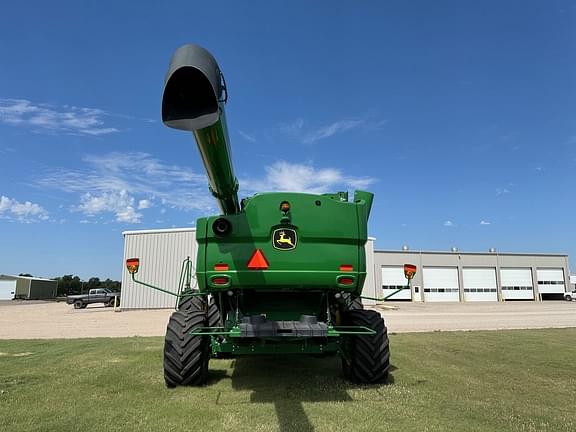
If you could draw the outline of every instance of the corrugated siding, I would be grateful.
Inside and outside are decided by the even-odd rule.
[[[30,288],[30,279],[19,278],[17,280],[15,298],[20,298],[25,299],[29,298]]]
[[[151,232],[140,233],[135,232],[124,234],[124,261],[129,258],[140,258],[140,269],[136,276],[138,280],[151,284],[172,292],[177,292],[182,263],[189,255],[195,268],[197,247],[194,229],[189,231],[174,231],[150,233]],[[133,282],[124,265],[123,267],[121,309],[148,308],[174,308],[176,301],[176,297]]]
[[[30,286],[29,299],[45,299],[56,298],[57,281],[34,280],[30,280]]]

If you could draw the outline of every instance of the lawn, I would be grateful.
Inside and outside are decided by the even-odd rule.
[[[252,431],[452,431],[576,431],[576,412],[574,401],[576,394],[576,329],[400,334],[391,336],[393,372],[390,385],[381,386],[356,386],[345,382],[341,376],[339,359],[304,356],[260,357],[210,361],[210,382],[206,387],[165,389],[162,376],[162,338],[153,338],[11,341],[0,341],[0,431]]]

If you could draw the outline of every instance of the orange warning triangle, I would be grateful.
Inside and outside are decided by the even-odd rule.
[[[268,269],[269,265],[269,264],[266,258],[263,253],[260,249],[256,249],[252,256],[248,262],[247,267],[249,269],[255,270],[259,270]]]

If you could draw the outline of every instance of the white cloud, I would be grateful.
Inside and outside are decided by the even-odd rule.
[[[506,188],[497,188],[496,191],[496,195],[501,195],[510,193],[510,190]]]
[[[142,214],[135,211],[134,206],[134,199],[124,190],[107,193],[102,193],[97,195],[93,195],[89,192],[81,195],[81,204],[76,208],[87,215],[92,216],[102,213],[109,212],[115,213],[117,222],[138,223],[141,221]]]
[[[308,132],[304,137],[303,142],[307,144],[312,144],[320,140],[330,137],[334,135],[339,134],[362,125],[365,122],[362,120],[341,120],[319,128],[313,131]]]
[[[340,188],[362,189],[375,182],[375,178],[365,177],[353,177],[344,175],[340,170],[333,168],[323,168],[319,169],[307,164],[300,164],[281,161],[269,166],[265,167],[266,174],[264,178],[258,179],[242,179],[240,182],[241,188],[249,193],[267,191],[286,191],[316,193],[323,193],[333,191]]]
[[[491,225],[491,222],[483,220],[481,220],[480,223],[480,225]]]
[[[143,199],[138,202],[138,209],[146,209],[151,207],[152,205],[150,200],[146,199]]]
[[[100,109],[71,106],[66,105],[57,107],[48,104],[36,103],[23,99],[0,99],[0,123],[16,126],[26,126],[37,132],[96,136],[118,132],[117,128],[105,125],[104,120],[108,113]]]
[[[138,211],[153,207],[156,201],[168,207],[186,211],[199,211],[203,213],[214,210],[215,204],[208,191],[206,176],[202,174],[197,174],[188,168],[164,163],[145,153],[111,153],[97,156],[91,155],[84,158],[86,166],[83,170],[60,169],[48,173],[36,183],[40,187],[60,190],[72,194],[78,194],[79,204],[71,209],[92,216],[98,214],[113,213],[117,222],[137,223],[142,220],[143,213]]]
[[[39,221],[44,221],[49,219],[48,212],[38,204],[32,203],[29,201],[22,203],[2,195],[0,198],[0,218],[2,218],[24,223],[29,223]]]
[[[446,220],[443,225],[447,227],[452,227],[456,225],[450,220]]]
[[[387,120],[383,120],[375,121],[367,119],[342,119],[323,126],[315,127],[307,126],[306,122],[300,118],[289,124],[282,124],[280,127],[281,132],[305,144],[313,144],[319,141],[351,130],[358,129],[370,130],[371,129],[380,129],[386,125]]]
[[[241,136],[247,141],[251,143],[255,143],[257,141],[255,136],[244,131],[240,130],[238,130],[239,135]]]

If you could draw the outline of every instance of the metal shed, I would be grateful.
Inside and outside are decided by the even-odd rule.
[[[17,299],[38,300],[55,298],[57,294],[57,281],[49,279],[34,277],[4,275],[0,275],[0,281],[5,282],[10,281],[14,284],[15,282],[14,289],[13,298]]]

